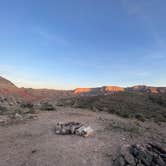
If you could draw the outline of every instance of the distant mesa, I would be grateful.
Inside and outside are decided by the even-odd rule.
[[[148,92],[153,93],[166,93],[166,87],[154,87],[143,85],[139,85],[135,86],[132,87],[126,89],[128,90],[131,91],[136,91],[150,93]]]
[[[116,86],[102,86],[104,87],[92,88],[78,88],[74,90],[75,95],[76,94],[85,93],[92,93],[90,92],[98,94],[100,93],[113,92],[121,92],[125,90],[124,88]]]
[[[137,92],[152,93],[156,94],[159,93],[166,93],[166,87],[154,87],[143,85],[136,85],[136,86],[125,88],[117,86],[106,86],[94,88],[78,88],[74,90],[74,94],[91,94],[96,95],[112,93],[118,92],[129,91]]]
[[[74,91],[75,94],[83,93],[87,93],[92,91],[92,88],[76,88]]]
[[[148,93],[161,94],[166,94],[166,87],[155,87],[143,85],[138,85],[131,87],[125,88],[117,86],[107,86],[91,88],[76,88],[76,89],[72,91],[72,90],[65,91],[61,90],[36,89],[24,88],[19,88],[10,81],[0,76],[0,95],[11,95],[19,96],[25,98],[29,100],[38,100],[46,98],[52,98],[69,97],[77,95],[86,96],[88,96],[105,95],[113,93],[126,91],[127,92],[131,92],[129,91],[136,92]]]
[[[121,90],[121,92],[125,90],[123,87],[113,86],[105,86],[104,89],[104,91],[109,92],[120,92]]]

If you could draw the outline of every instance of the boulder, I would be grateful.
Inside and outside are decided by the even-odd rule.
[[[129,147],[122,147],[120,151],[117,155],[115,159],[113,161],[113,166],[150,166],[165,166],[166,164],[166,150],[162,147],[159,145],[152,143],[148,143],[150,144],[140,145],[136,144],[128,146]]]
[[[87,137],[93,134],[94,131],[93,130],[90,126],[87,127],[83,126],[79,128],[76,130],[76,135],[78,135],[82,136]]]
[[[55,132],[56,134],[65,135],[73,134],[86,137],[92,135],[93,131],[94,132],[92,128],[89,126],[87,126],[87,127],[80,123],[76,122],[71,122],[67,123],[57,123],[56,127],[55,128]]]

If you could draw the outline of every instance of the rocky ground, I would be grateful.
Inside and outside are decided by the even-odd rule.
[[[84,165],[89,166],[132,165],[152,165],[152,159],[154,160],[153,165],[161,165],[166,163],[164,163],[166,140],[166,123],[156,123],[148,121],[144,122],[135,120],[122,118],[115,115],[102,112],[92,112],[86,109],[79,109],[67,107],[57,107],[56,111],[46,112],[40,112],[37,114],[37,118],[25,121],[20,121],[20,123],[3,125],[0,126],[0,165],[3,166],[73,166],[82,166]],[[79,122],[83,124],[90,125],[95,131],[93,135],[86,138],[74,135],[55,135],[55,125],[59,122],[69,122],[71,121]],[[151,149],[158,152],[152,152],[148,149],[151,145],[148,142],[163,148],[160,152],[154,148]],[[144,164],[144,159],[148,159],[148,163]]]

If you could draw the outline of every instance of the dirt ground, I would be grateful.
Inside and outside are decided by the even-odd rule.
[[[110,166],[119,148],[136,143],[140,144],[150,142],[156,142],[166,146],[166,124],[158,124],[151,122],[141,122],[133,120],[124,119],[112,114],[96,112],[92,112],[84,109],[79,109],[59,107],[56,112],[39,112],[37,120],[31,120],[23,123],[5,126],[0,126],[0,166],[85,166]],[[71,121],[80,122],[84,124],[89,125],[94,129],[94,135],[86,138],[74,135],[55,135],[54,129],[57,122],[69,122]]]

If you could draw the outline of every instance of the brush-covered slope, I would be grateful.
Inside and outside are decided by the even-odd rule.
[[[70,106],[78,108],[87,108],[96,111],[103,111],[119,115],[120,116],[128,118],[136,118],[143,121],[147,119],[153,119],[158,122],[163,121],[161,122],[166,122],[166,94],[147,93],[141,92],[117,92],[117,93],[105,95],[91,96],[79,96],[67,99],[63,99],[59,101],[59,105],[66,106]]]

